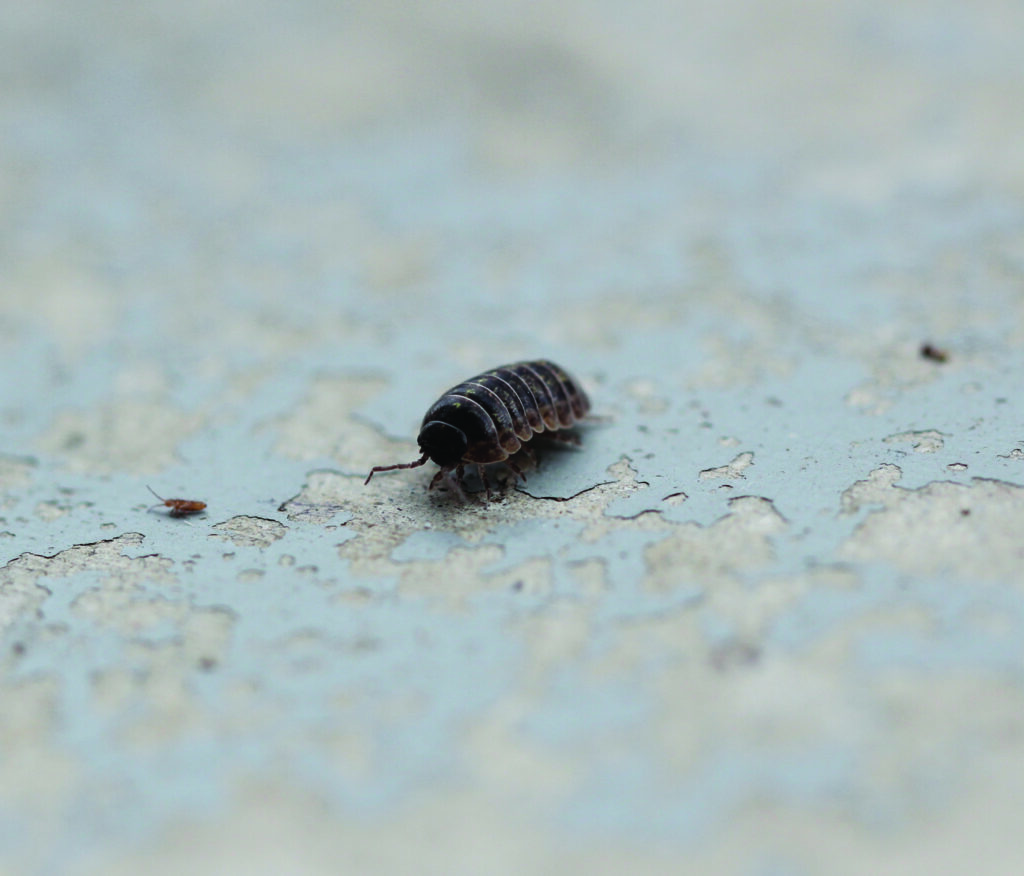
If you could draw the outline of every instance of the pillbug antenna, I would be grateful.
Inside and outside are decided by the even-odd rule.
[[[429,458],[428,454],[424,453],[418,460],[409,463],[405,463],[382,466],[376,466],[372,468],[365,481],[364,485],[368,484],[373,475],[378,472],[400,469],[406,469],[418,467],[426,464]]]

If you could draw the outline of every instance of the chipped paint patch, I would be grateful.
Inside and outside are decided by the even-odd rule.
[[[133,400],[107,404],[89,409],[59,413],[39,440],[41,450],[61,458],[70,471],[98,475],[119,472],[146,474],[157,472],[176,461],[180,443],[196,432],[202,421],[200,416],[178,409],[166,402],[146,402]]]
[[[409,443],[388,438],[379,431],[352,414],[387,384],[385,377],[372,375],[320,375],[316,376],[307,388],[305,397],[292,410],[272,423],[277,432],[275,452],[290,458],[305,460],[328,457],[345,466],[346,473],[368,472],[373,466],[392,458],[413,458],[415,447]],[[417,419],[410,434],[414,437]]]
[[[284,537],[288,528],[276,520],[245,515],[240,515],[214,525],[210,536],[224,539],[239,547],[251,547],[266,548],[276,541]]]
[[[671,590],[679,586],[698,582],[708,587],[721,578],[732,576],[743,570],[768,566],[775,556],[771,538],[786,530],[786,522],[767,499],[753,497],[742,497],[730,501],[730,513],[706,528],[695,524],[677,524],[672,534],[647,548],[645,554],[648,571],[646,586],[657,591]]]
[[[699,479],[704,480],[745,478],[743,471],[753,464],[754,454],[749,452],[745,452],[738,455],[730,462],[720,467],[703,470],[699,473]]]
[[[1024,566],[1024,542],[1019,535],[1024,529],[1024,487],[1000,481],[975,478],[967,485],[938,481],[915,490],[894,490],[893,498],[884,509],[871,512],[839,549],[839,557],[849,561],[882,560],[914,574],[954,574],[964,579],[1013,579]]]
[[[38,466],[38,461],[34,457],[18,456],[7,454],[0,454],[0,493],[5,493],[26,487],[30,482]]]
[[[866,479],[858,481],[842,492],[840,499],[840,513],[845,514],[855,514],[865,504],[887,504],[894,496],[893,487],[902,477],[902,471],[898,466],[887,463],[871,471]]]
[[[904,432],[888,436],[883,439],[886,443],[898,444],[905,443],[912,445],[913,452],[922,453],[934,453],[944,448],[943,434],[935,430],[921,430],[923,431]]]

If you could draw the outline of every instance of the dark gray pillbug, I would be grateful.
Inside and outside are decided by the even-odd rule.
[[[492,369],[450,388],[426,411],[417,440],[423,456],[413,462],[373,467],[364,483],[368,483],[376,472],[417,467],[431,460],[441,469],[430,483],[431,488],[445,475],[454,470],[456,486],[461,486],[465,465],[504,462],[520,477],[526,477],[510,458],[540,433],[557,433],[576,424],[590,410],[590,402],[581,385],[566,371],[548,359],[516,363]],[[482,468],[481,477],[489,495],[489,486]]]

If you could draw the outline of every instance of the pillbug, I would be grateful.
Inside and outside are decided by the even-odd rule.
[[[426,411],[417,440],[422,456],[414,462],[373,467],[364,483],[368,483],[376,472],[418,467],[431,460],[441,467],[428,487],[433,488],[441,478],[454,470],[456,487],[460,489],[466,464],[476,464],[488,496],[490,488],[482,465],[503,461],[520,478],[526,477],[510,458],[537,435],[547,432],[556,434],[574,425],[589,412],[590,401],[579,383],[561,367],[547,360],[516,363],[492,369],[450,388]]]
[[[157,494],[152,488],[147,485],[147,489],[159,500],[161,504],[169,508],[168,516],[175,517],[184,517],[199,513],[206,508],[206,503],[196,500],[190,500],[177,498],[165,499]]]

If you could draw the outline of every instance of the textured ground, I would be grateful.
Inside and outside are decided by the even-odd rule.
[[[0,871],[13,874],[670,872],[716,874],[1011,873],[1022,869],[1018,803],[1024,790],[1024,127],[1019,3],[741,3],[481,3],[155,2],[133,6],[45,0],[0,12]],[[580,376],[603,420],[584,429],[582,450],[548,450],[523,490],[464,505],[426,489],[433,466],[362,481],[370,465],[412,460],[420,415],[443,388],[499,362],[550,356]],[[207,501],[206,515],[181,521],[151,510],[148,490]]]

